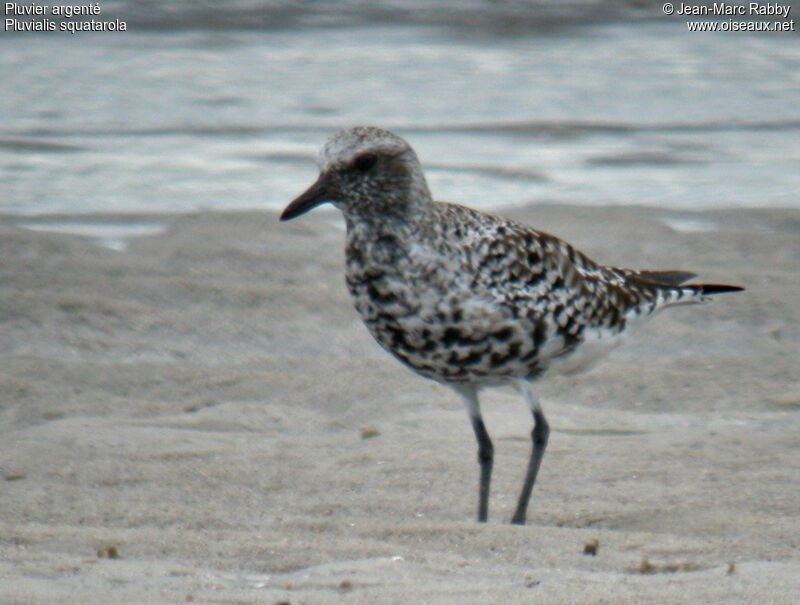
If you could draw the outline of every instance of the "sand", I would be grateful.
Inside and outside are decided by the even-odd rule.
[[[566,238],[601,262],[635,267],[693,269],[706,280],[745,285],[747,292],[716,297],[713,304],[672,309],[657,318],[588,374],[542,380],[539,390],[553,431],[525,528],[508,525],[529,452],[530,417],[516,393],[500,390],[484,395],[485,417],[497,449],[489,524],[475,523],[478,474],[474,438],[461,403],[452,391],[410,373],[373,343],[353,311],[343,282],[343,228],[337,213],[323,209],[285,225],[273,213],[241,212],[121,217],[125,220],[166,223],[165,233],[132,239],[124,251],[99,247],[88,238],[21,229],[13,217],[0,217],[0,490],[0,603],[610,603],[796,603],[800,592],[800,356],[799,211],[772,209],[691,213],[634,207],[585,208],[544,205],[506,211],[508,215]],[[101,223],[121,218],[97,215],[83,218]]]

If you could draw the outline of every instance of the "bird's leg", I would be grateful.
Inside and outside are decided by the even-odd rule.
[[[472,424],[478,441],[478,459],[480,466],[480,474],[479,497],[478,522],[486,522],[488,515],[488,504],[490,489],[491,476],[493,464],[493,446],[481,417],[471,417]]]
[[[478,460],[480,467],[478,522],[486,522],[488,515],[488,506],[493,460],[494,448],[483,421],[480,410],[477,391],[474,387],[464,387],[457,390],[465,400],[472,425],[478,444]]]
[[[531,494],[548,441],[549,427],[533,388],[529,382],[520,380],[518,384],[518,388],[532,411],[535,423],[532,432],[532,449],[522,490],[520,494],[516,510],[511,520],[512,524],[524,525],[526,521],[526,513]]]

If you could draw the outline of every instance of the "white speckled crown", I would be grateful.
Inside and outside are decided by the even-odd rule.
[[[345,164],[356,156],[367,151],[373,151],[390,154],[408,154],[418,161],[414,152],[406,141],[394,133],[375,127],[359,126],[337,132],[328,139],[320,151],[318,157],[318,165],[322,170],[335,166]]]

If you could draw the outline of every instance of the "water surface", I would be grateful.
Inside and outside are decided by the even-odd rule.
[[[376,4],[384,13],[326,11],[305,15],[299,10],[275,11],[271,24],[246,27],[248,3],[233,3],[224,27],[214,27],[214,14],[199,13],[191,20],[134,19],[125,33],[0,35],[0,68],[4,74],[0,96],[0,212],[17,214],[109,212],[166,212],[213,208],[278,209],[315,177],[314,152],[334,129],[353,124],[373,124],[396,130],[410,140],[423,160],[435,196],[487,209],[532,202],[592,204],[646,204],[681,209],[741,206],[797,206],[800,183],[800,38],[792,34],[690,33],[679,19],[608,18],[592,22],[546,13],[510,28],[503,3],[470,3],[461,11],[439,2],[462,20],[446,26],[433,16],[387,24],[388,3]],[[110,3],[106,9],[133,17],[137,14],[129,3]]]

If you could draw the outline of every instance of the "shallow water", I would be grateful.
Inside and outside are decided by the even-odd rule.
[[[4,74],[0,96],[0,156],[1,212],[16,214],[179,211],[206,208],[280,208],[315,177],[314,154],[327,135],[343,125],[374,124],[397,130],[412,142],[425,165],[434,196],[486,208],[540,201],[586,204],[643,204],[677,208],[798,205],[800,186],[800,37],[787,33],[689,33],[681,20],[613,18],[595,24],[560,17],[558,22],[520,20],[514,29],[479,2],[483,22],[444,26],[431,16],[425,24],[388,25],[372,15],[335,19],[330,11],[306,18],[275,19],[270,26],[245,27],[228,11],[229,26],[209,30],[213,15],[198,23],[135,21],[125,33],[0,35],[0,68]],[[106,14],[130,9],[130,4],[111,2]]]
[[[130,221],[94,220],[96,221],[61,218],[46,220],[28,220],[16,224],[21,227],[36,231],[42,231],[54,233],[64,233],[78,235],[89,239],[95,245],[123,252],[127,247],[130,239],[138,237],[158,235],[164,232],[166,228],[164,224]]]

